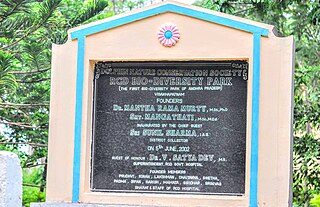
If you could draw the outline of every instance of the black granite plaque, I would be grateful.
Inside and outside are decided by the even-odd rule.
[[[93,129],[91,183],[91,191],[163,193],[205,194],[244,195],[245,191],[246,130],[248,62],[243,60],[227,60],[225,61],[137,62],[99,62],[95,64],[94,90]]]

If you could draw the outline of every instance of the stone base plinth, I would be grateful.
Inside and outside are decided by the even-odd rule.
[[[118,205],[113,205],[99,204],[95,204],[77,203],[64,203],[50,202],[46,202],[44,203],[31,203],[31,207],[142,207],[142,206],[138,206]],[[143,206],[144,207],[156,207],[154,206]]]

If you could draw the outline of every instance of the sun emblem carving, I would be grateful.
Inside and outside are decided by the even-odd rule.
[[[165,46],[166,47],[171,47],[175,45],[179,41],[180,37],[180,33],[178,28],[174,25],[170,23],[168,23],[166,24],[161,26],[158,34],[158,38],[161,44]]]

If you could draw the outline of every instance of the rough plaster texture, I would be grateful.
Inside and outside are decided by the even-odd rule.
[[[22,171],[20,165],[20,161],[17,156],[16,154],[10,152],[0,151],[0,207],[17,207],[22,206]]]
[[[118,205],[110,205],[92,204],[88,204],[70,203],[58,203],[48,202],[46,203],[33,203],[32,202],[31,207],[142,207],[140,206],[136,206]],[[144,207],[146,207],[145,205]],[[149,207],[151,207],[150,205]]]

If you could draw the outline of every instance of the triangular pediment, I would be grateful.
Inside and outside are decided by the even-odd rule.
[[[228,27],[242,31],[251,33],[256,34],[262,36],[268,36],[269,32],[273,30],[273,26],[240,18],[235,16],[224,14],[219,12],[215,12],[210,10],[184,4],[172,1],[167,1],[140,9],[135,10],[135,11],[120,15],[118,15],[88,24],[70,30],[70,35],[71,39],[76,39],[111,29],[128,24],[141,20],[166,13],[173,13],[190,17]]]

